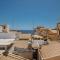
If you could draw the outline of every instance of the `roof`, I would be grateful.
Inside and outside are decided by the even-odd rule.
[[[24,48],[28,48],[28,44],[30,43],[29,40],[17,40],[19,41],[15,41],[14,44],[15,47]],[[38,45],[43,45],[44,44],[44,40],[33,40],[32,43],[32,47],[34,48],[38,48],[40,46]]]
[[[0,46],[5,45],[10,45],[12,42],[13,44],[15,39],[0,39]]]
[[[23,48],[27,48],[28,44],[27,45],[28,41],[26,40],[18,40],[17,42],[16,40],[14,46],[16,47]]]
[[[53,57],[60,56],[60,42],[52,41],[53,42],[49,42],[51,43],[47,45],[42,47],[41,52],[43,59],[48,59]]]

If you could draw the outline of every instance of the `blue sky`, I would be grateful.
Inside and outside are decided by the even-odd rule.
[[[60,20],[60,0],[0,0],[0,24],[6,24],[6,23],[10,25],[11,28],[22,29],[26,29],[24,30],[29,29],[33,29],[33,25],[35,27],[40,25],[43,26],[51,28],[55,27],[57,22]]]

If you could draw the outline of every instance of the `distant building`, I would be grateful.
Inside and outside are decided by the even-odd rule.
[[[37,27],[36,29],[36,33],[39,35],[46,36],[47,34],[47,29],[44,27]]]
[[[31,38],[31,34],[19,33],[18,34],[18,38],[21,40],[30,40]]]
[[[0,32],[9,32],[9,26],[7,25],[0,25]]]

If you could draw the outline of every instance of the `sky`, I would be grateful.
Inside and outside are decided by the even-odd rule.
[[[57,22],[59,22],[60,18],[60,0],[0,0],[0,24],[7,24],[11,27],[9,28],[17,29],[26,30],[30,30],[38,26],[45,26],[47,28],[54,28],[55,27]]]

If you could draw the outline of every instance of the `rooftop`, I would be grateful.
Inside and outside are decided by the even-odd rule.
[[[41,52],[43,59],[47,59],[52,58],[58,56],[60,56],[60,42],[54,41],[51,42],[51,40],[48,45],[44,46],[42,46]]]
[[[27,44],[28,41],[24,40],[18,40],[17,42],[16,40],[14,46],[16,47],[23,48],[27,48],[28,45]]]
[[[9,44],[14,43],[14,40],[16,39],[0,39],[0,45],[11,45]]]

